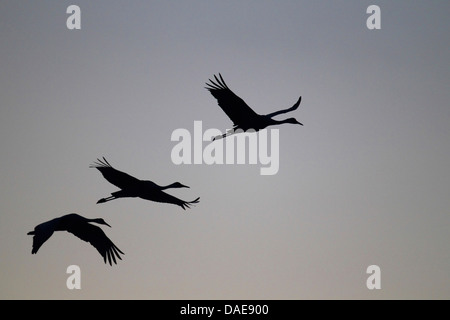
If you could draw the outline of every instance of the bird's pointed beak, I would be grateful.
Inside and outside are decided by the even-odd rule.
[[[303,126],[303,124],[297,121],[297,125],[298,124]]]
[[[105,221],[105,225],[106,225],[111,228],[111,226],[107,223]]]
[[[189,186],[183,185],[181,185],[183,186],[181,187],[190,188]]]

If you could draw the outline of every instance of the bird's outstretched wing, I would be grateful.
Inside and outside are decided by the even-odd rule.
[[[99,170],[107,181],[116,186],[122,189],[133,186],[134,184],[139,183],[140,180],[126,173],[120,171],[112,167],[107,160],[103,156],[103,160],[99,159],[90,166],[90,168],[95,168]]]
[[[88,223],[81,225],[77,224],[73,224],[67,227],[67,231],[73,234],[79,238],[89,243],[94,246],[103,258],[105,263],[112,265],[112,261],[117,265],[116,257],[122,259],[119,254],[124,254],[106,235],[100,227]]]
[[[192,201],[184,201],[161,190],[156,190],[153,192],[143,194],[139,196],[143,199],[152,201],[156,202],[174,204],[179,206],[183,209],[190,208],[191,205],[199,202],[199,197]]]
[[[287,109],[277,111],[266,115],[266,116],[271,118],[277,115],[287,113],[296,110],[300,104],[301,100],[301,95],[300,97],[296,103],[291,107]]]
[[[219,105],[236,126],[247,122],[251,119],[259,115],[253,110],[238,96],[231,91],[226,84],[223,79],[220,73],[219,74],[220,80],[215,74],[214,77],[216,82],[210,79],[210,83],[206,83],[207,87],[204,87],[210,91],[213,96],[217,99]]]

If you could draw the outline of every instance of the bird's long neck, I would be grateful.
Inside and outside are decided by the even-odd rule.
[[[302,125],[294,118],[289,118],[281,120],[276,120],[272,118],[271,119],[271,124],[269,125],[276,125],[289,123],[290,124],[298,124]]]
[[[164,186],[159,187],[162,189],[160,190],[170,189],[168,188],[173,188],[177,187],[175,185],[175,183],[174,183]]]
[[[92,219],[86,218],[83,220],[87,223],[92,223],[103,224],[100,218],[94,218]]]
[[[271,120],[274,122],[272,123],[276,125],[281,124],[290,123],[291,120],[288,118],[289,119],[277,120],[272,118]]]
[[[98,224],[105,225],[109,227],[112,227],[109,224],[104,221],[104,219],[100,218],[96,218],[92,219],[86,219],[87,222],[93,222]]]

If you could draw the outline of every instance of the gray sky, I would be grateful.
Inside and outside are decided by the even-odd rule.
[[[448,1],[136,1],[44,1],[5,1],[0,3],[0,240],[0,299],[407,299],[450,299],[450,217],[450,187],[449,28],[450,5]],[[302,95],[300,108],[287,116],[295,116],[304,126],[280,125],[280,169],[275,176],[260,176],[260,165],[173,165],[170,155],[176,143],[170,140],[173,130],[183,128],[193,131],[194,121],[203,120],[203,129],[214,128],[224,130],[232,124],[203,84],[219,71],[231,89],[261,115],[291,106]],[[113,228],[102,228],[125,255],[116,267],[105,266],[96,249],[67,233],[56,232],[35,255],[31,255],[32,237],[25,235],[37,224],[71,212],[105,219]],[[103,155],[118,169],[163,185],[178,181],[192,187],[169,192],[188,201],[200,196],[200,203],[186,212],[173,205],[153,203],[139,199],[121,199],[98,205],[95,201],[118,189],[88,165]],[[81,7],[81,30],[66,29],[66,8],[73,3]],[[381,7],[381,30],[366,29],[366,8],[373,3]],[[81,268],[81,290],[66,289],[66,268],[73,263]],[[382,290],[367,290],[367,266],[380,265]]]

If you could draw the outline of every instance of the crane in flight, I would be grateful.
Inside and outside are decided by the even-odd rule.
[[[214,137],[213,141],[217,139],[224,138],[232,134],[236,133],[236,130],[246,131],[251,129],[258,131],[263,129],[269,126],[282,124],[286,123],[304,125],[293,118],[289,118],[282,120],[276,120],[272,117],[296,110],[300,104],[301,100],[301,96],[298,100],[291,108],[280,110],[269,114],[263,115],[258,114],[246,104],[246,102],[230,90],[219,72],[219,78],[214,74],[215,82],[209,78],[210,83],[206,83],[207,87],[205,87],[217,100],[218,104],[231,120],[234,126],[232,130],[227,131],[225,134]]]
[[[41,246],[50,238],[55,231],[66,231],[71,233],[80,239],[90,243],[94,247],[95,247],[103,258],[105,263],[112,265],[112,261],[117,265],[116,257],[121,260],[120,254],[124,254],[106,235],[101,228],[90,223],[95,223],[112,227],[101,218],[89,219],[75,213],[71,213],[42,223],[36,226],[33,231],[26,233],[29,235],[33,235],[32,254],[36,254]]]
[[[199,202],[199,197],[192,201],[185,201],[175,197],[163,191],[170,188],[189,188],[189,187],[178,182],[176,182],[166,186],[161,186],[149,180],[140,180],[126,173],[120,171],[112,167],[107,160],[103,156],[103,160],[99,160],[89,167],[98,169],[107,181],[121,189],[121,190],[112,193],[109,197],[100,199],[97,203],[104,203],[118,198],[133,197],[138,197],[147,200],[156,202],[174,204],[179,206],[183,209],[190,208],[191,205]]]

